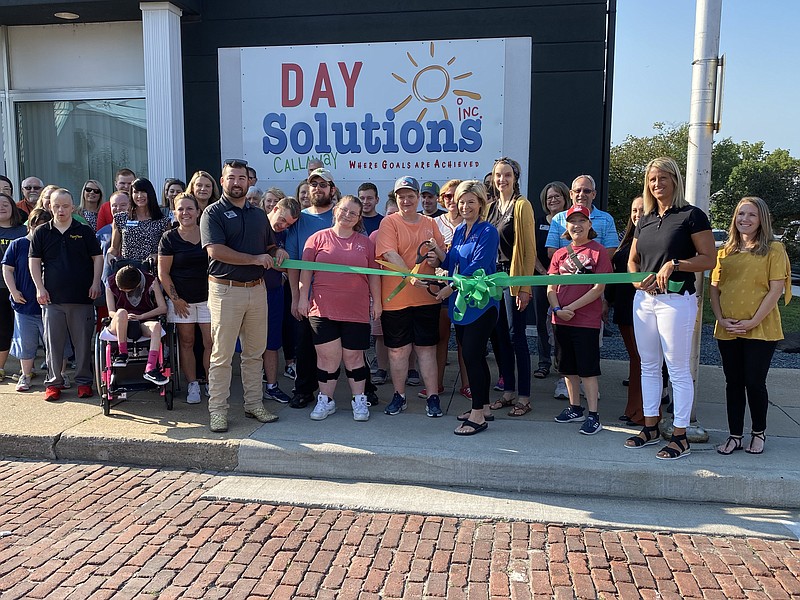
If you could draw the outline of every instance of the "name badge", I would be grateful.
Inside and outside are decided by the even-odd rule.
[[[548,224],[540,224],[539,229],[543,231],[549,231],[550,227]]]
[[[230,211],[226,211],[224,214],[228,219],[232,219],[237,217],[237,215],[235,211],[229,210]]]
[[[126,221],[126,227],[132,228],[133,227],[137,227],[139,223],[137,222],[139,221],[133,221],[130,220]]]

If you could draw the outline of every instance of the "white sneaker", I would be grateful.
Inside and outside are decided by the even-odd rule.
[[[369,415],[368,401],[366,395],[362,394],[353,397],[351,404],[353,412],[353,417],[355,421],[365,421],[369,420],[370,413]]]
[[[63,389],[67,389],[71,388],[71,382],[68,376],[68,375],[62,373],[63,383]]]
[[[16,392],[29,391],[30,389],[31,379],[30,375],[21,374],[19,377],[18,382],[16,386]]]
[[[336,412],[336,408],[334,400],[321,393],[318,396],[317,404],[310,415],[310,419],[319,421],[323,420]]]
[[[569,399],[569,396],[565,380],[563,377],[557,380],[554,393],[554,398],[559,399]]]
[[[201,402],[200,387],[199,383],[197,381],[193,381],[188,384],[186,402],[189,404],[197,404]]]

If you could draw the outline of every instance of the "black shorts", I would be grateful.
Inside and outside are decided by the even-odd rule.
[[[599,343],[600,329],[569,326],[560,323],[555,329],[555,335],[558,342],[558,365],[559,373],[563,375],[577,375],[581,377],[595,377],[601,375],[600,364],[600,350]]]
[[[342,347],[349,350],[367,350],[370,345],[370,323],[360,323],[337,321],[322,317],[310,316],[309,321],[312,332],[313,345],[321,345],[336,340],[341,340]]]
[[[384,341],[385,346],[389,348],[398,348],[413,344],[417,346],[435,346],[439,340],[439,321],[441,309],[441,303],[410,307],[398,310],[384,310],[381,315]]]

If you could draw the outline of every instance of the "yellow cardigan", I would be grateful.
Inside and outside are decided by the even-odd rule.
[[[510,276],[527,276],[534,275],[536,257],[535,226],[534,213],[530,201],[521,195],[516,201],[514,209],[514,243],[510,268]],[[520,291],[531,293],[531,286],[511,286],[511,296],[517,296]]]

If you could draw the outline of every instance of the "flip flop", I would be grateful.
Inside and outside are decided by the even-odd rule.
[[[458,436],[469,436],[474,435],[483,431],[488,428],[488,423],[477,424],[469,420],[465,420],[460,427],[470,427],[472,431],[464,431],[454,430],[454,434]]]

